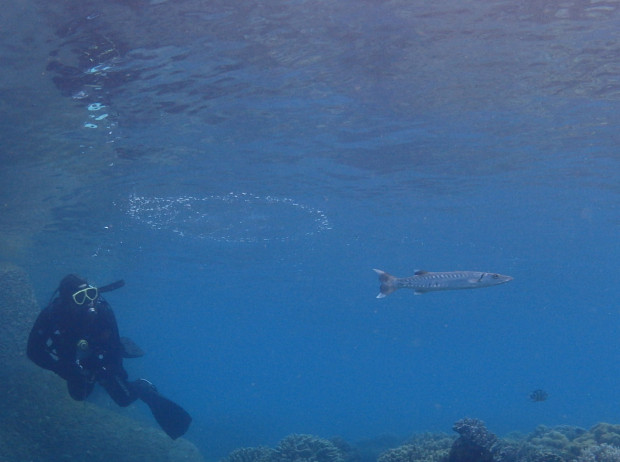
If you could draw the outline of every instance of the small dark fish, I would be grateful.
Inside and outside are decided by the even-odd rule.
[[[541,402],[547,400],[548,396],[547,392],[541,389],[537,389],[533,391],[532,391],[529,396],[530,400],[534,402]]]

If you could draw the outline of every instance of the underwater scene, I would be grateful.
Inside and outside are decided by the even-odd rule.
[[[620,2],[616,0],[224,0],[24,0],[5,4],[0,19],[0,312],[3,335],[0,344],[0,461],[414,462],[620,462],[620,271]]]

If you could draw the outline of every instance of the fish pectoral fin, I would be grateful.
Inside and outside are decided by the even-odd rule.
[[[375,297],[379,299],[381,298],[385,298],[386,296],[386,294],[380,293]]]
[[[422,290],[416,289],[418,290],[414,290],[414,295],[421,295],[427,292],[428,291]]]
[[[428,271],[424,270],[416,270],[414,273],[414,275],[424,275],[428,273]]]

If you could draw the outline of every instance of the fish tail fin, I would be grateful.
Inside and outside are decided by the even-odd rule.
[[[377,269],[372,269],[377,273],[379,277],[379,281],[381,282],[380,288],[380,292],[376,298],[383,298],[390,294],[399,288],[395,283],[397,278],[381,270]]]

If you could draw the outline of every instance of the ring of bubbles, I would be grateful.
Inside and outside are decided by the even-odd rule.
[[[162,197],[130,195],[128,203],[127,214],[133,219],[146,225],[153,229],[169,231],[183,237],[235,243],[283,242],[295,240],[320,233],[331,228],[328,218],[324,212],[286,197],[262,196],[243,192],[239,193],[231,192],[223,195]]]

